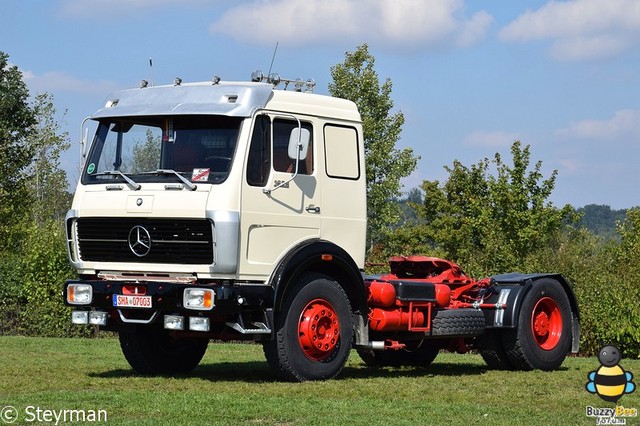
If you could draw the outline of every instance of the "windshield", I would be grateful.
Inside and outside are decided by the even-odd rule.
[[[242,119],[222,116],[153,116],[149,117],[125,117],[100,120],[93,142],[92,147],[83,175],[83,183],[128,182],[127,178],[132,179],[137,183],[155,181],[181,181],[177,175],[166,171],[174,171],[191,182],[220,183],[227,179],[232,164]]]

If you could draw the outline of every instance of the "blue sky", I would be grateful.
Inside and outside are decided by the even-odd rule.
[[[417,171],[404,181],[406,190],[419,186],[423,179],[447,179],[444,167],[457,159],[469,166],[499,151],[507,160],[513,140],[531,145],[533,161],[541,160],[546,177],[556,168],[559,174],[552,200],[556,205],[607,204],[617,209],[640,205],[640,176],[635,165],[640,158],[640,1],[634,0],[511,1],[507,0],[64,0],[3,0],[1,10],[0,47],[21,70],[32,94],[47,92],[53,94],[63,127],[73,144],[62,163],[72,181],[78,178],[80,122],[99,108],[110,91],[137,86],[142,78],[166,85],[179,75],[185,82],[209,80],[215,74],[226,80],[247,80],[254,69],[268,70],[276,42],[280,43],[272,70],[287,78],[313,78],[317,81],[316,93],[327,93],[331,66],[344,61],[344,54],[367,42],[380,77],[392,79],[395,108],[406,114],[399,147],[412,147],[421,158]],[[149,57],[153,58],[153,73],[149,67]]]

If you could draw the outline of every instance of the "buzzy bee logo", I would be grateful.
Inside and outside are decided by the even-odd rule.
[[[606,346],[601,349],[598,357],[601,365],[598,369],[588,373],[588,381],[585,386],[588,393],[597,394],[603,401],[610,402],[617,404],[615,408],[596,408],[589,406],[586,407],[586,416],[597,418],[597,424],[626,424],[626,417],[635,417],[639,414],[637,408],[627,408],[617,405],[618,400],[625,394],[629,394],[635,391],[636,386],[633,380],[633,373],[624,370],[619,364],[621,357],[619,349],[614,346]]]

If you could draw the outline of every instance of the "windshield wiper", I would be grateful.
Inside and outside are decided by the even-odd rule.
[[[123,178],[134,190],[139,190],[141,187],[141,185],[133,180],[129,177],[120,171],[116,170],[108,170],[106,171],[94,174],[94,176],[103,175],[119,176]]]
[[[168,174],[172,174],[178,177],[191,191],[195,191],[197,189],[197,185],[194,184],[179,173],[174,170],[170,169],[159,169],[154,172],[150,172],[148,173],[164,174],[164,175]]]

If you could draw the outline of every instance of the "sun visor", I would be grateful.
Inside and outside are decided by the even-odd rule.
[[[256,109],[264,107],[272,95],[273,86],[265,83],[223,84],[208,84],[196,83],[191,84],[149,87],[119,91],[110,94],[105,101],[104,107],[97,111],[91,118],[96,119],[110,117],[164,115],[222,115],[238,117],[249,117]]]

